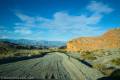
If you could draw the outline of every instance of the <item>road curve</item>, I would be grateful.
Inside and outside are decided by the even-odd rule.
[[[8,79],[12,78],[11,79],[17,78],[22,79],[40,79],[45,80],[50,79],[55,80],[53,79],[58,80],[96,80],[101,77],[103,77],[103,74],[102,74],[98,71],[95,69],[89,67],[75,59],[71,57],[69,57],[65,54],[64,53],[54,52],[55,53],[50,53],[46,55],[43,57],[26,60],[20,61],[17,62],[4,64],[0,65],[0,78],[5,79],[10,78]]]

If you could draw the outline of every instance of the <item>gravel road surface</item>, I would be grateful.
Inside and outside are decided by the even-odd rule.
[[[71,57],[70,57],[63,53],[57,52],[53,52],[55,53],[49,53],[46,55],[42,57],[38,58],[31,59],[19,61],[18,62],[14,62],[5,64],[1,64],[0,67],[0,78],[5,78],[5,79],[9,78],[14,79],[14,78],[21,79],[35,79],[48,80],[52,79],[50,80],[97,80],[99,78],[103,77],[103,74],[97,70],[90,67]]]

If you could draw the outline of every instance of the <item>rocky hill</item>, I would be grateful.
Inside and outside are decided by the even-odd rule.
[[[116,48],[120,48],[120,28],[116,29],[112,29],[108,31],[102,35],[97,37],[82,37],[75,39],[72,40],[67,43],[67,51],[82,51],[80,50],[85,51],[89,51],[101,49],[107,49]]]

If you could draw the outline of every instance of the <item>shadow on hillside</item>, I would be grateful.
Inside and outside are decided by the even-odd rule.
[[[118,69],[114,71],[111,75],[107,77],[103,77],[97,80],[120,80],[120,69]]]
[[[46,52],[38,55],[28,56],[16,57],[9,57],[4,59],[0,59],[0,65],[3,64],[14,62],[20,61],[24,60],[37,58],[42,57],[43,57],[49,53],[50,52]]]
[[[81,63],[82,63],[87,66],[92,68],[93,66],[88,62],[87,61],[76,58],[73,57],[69,55],[67,55],[70,60],[70,56],[71,57],[77,60]]]
[[[91,64],[84,60],[79,60],[79,61],[89,67],[93,67]]]

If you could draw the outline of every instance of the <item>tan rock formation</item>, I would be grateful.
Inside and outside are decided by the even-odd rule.
[[[107,32],[101,36],[97,37],[83,37],[75,39],[72,40],[67,43],[67,51],[82,51],[80,50],[85,51],[89,51],[101,49],[107,49],[116,48],[120,48],[120,28],[116,29],[112,29]]]

